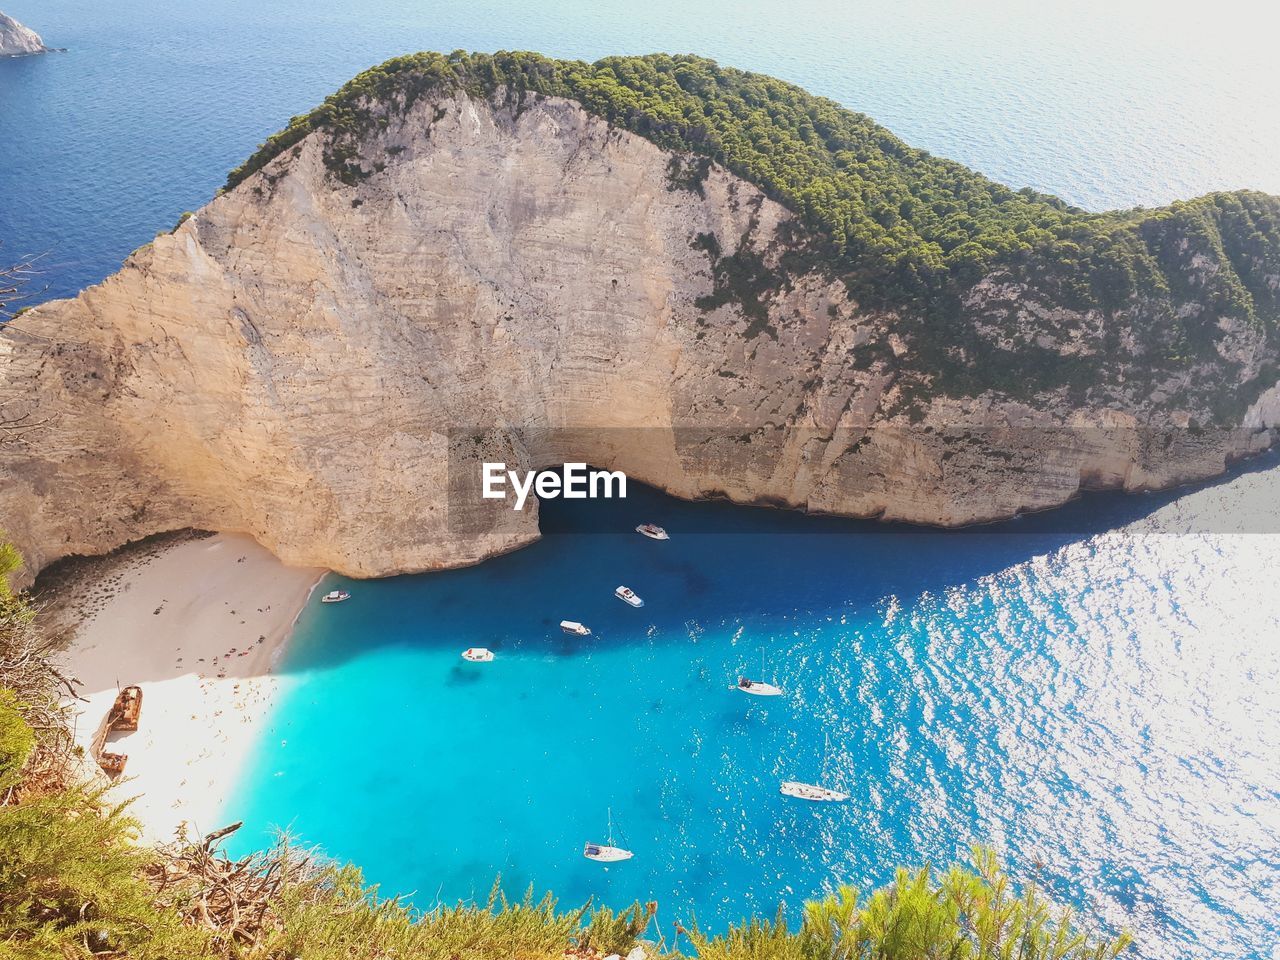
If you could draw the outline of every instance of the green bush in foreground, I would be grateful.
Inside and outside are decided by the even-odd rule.
[[[1127,933],[1114,938],[1092,938],[1074,929],[1070,910],[1055,910],[1032,885],[1017,894],[991,851],[977,846],[973,852],[973,867],[954,866],[939,878],[929,866],[915,871],[899,869],[893,883],[875,892],[860,906],[858,891],[847,886],[824,899],[807,903],[799,930],[791,933],[780,915],[774,923],[753,921],[712,939],[694,933],[694,945],[701,960],[921,960],[1113,960],[1132,942]]]
[[[508,903],[496,892],[486,906],[460,905],[419,913],[397,899],[381,899],[352,866],[328,868],[317,880],[286,890],[272,906],[275,921],[253,942],[222,942],[196,925],[185,925],[176,906],[184,891],[169,890],[163,903],[141,876],[154,854],[132,845],[132,825],[120,807],[103,806],[100,795],[74,789],[0,810],[0,956],[22,960],[92,957],[99,953],[145,960],[210,957],[257,960],[298,957],[315,960],[554,960],[572,948],[582,956],[626,954],[644,933],[649,915],[637,906],[616,915],[607,910],[558,912],[551,896]],[[694,955],[704,960],[1110,960],[1129,946],[1129,937],[1091,938],[1073,929],[1070,911],[1056,912],[1032,887],[1015,894],[989,851],[977,851],[974,869],[953,867],[937,880],[930,869],[900,870],[895,881],[859,905],[857,893],[848,888],[807,906],[800,927],[792,933],[780,916],[774,923],[751,920],[715,937],[691,933]],[[650,947],[649,956],[679,957]]]
[[[100,793],[73,788],[0,808],[0,956],[17,960],[73,960],[113,952],[139,960],[175,960],[210,956],[207,938],[200,930],[183,925],[178,914],[159,903],[140,872],[154,854],[136,844],[135,825],[120,805],[107,804]]]
[[[21,718],[16,694],[11,690],[0,688],[0,799],[20,782],[23,768],[36,745],[35,734]]]
[[[220,938],[202,927],[191,905],[198,885],[177,883],[160,897],[142,877],[159,855],[134,845],[134,827],[121,806],[105,804],[102,794],[75,788],[0,809],[0,956],[17,960],[88,958],[99,954],[148,960],[209,957],[230,960],[383,960],[554,960],[572,949],[580,956],[625,955],[644,935],[651,913],[637,905],[619,914],[586,908],[559,913],[551,896],[508,903],[496,887],[485,906],[460,905],[419,912],[396,898],[381,898],[354,867],[327,867],[283,888],[252,937]],[[1017,894],[989,850],[977,849],[972,868],[955,866],[937,878],[931,868],[899,871],[894,882],[862,902],[851,887],[806,905],[800,927],[792,932],[780,915],[774,922],[750,921],[717,936],[690,934],[696,957],[708,960],[1113,960],[1130,944],[1128,936],[1093,939],[1073,929],[1070,911],[1057,911],[1031,886]],[[649,945],[650,957],[679,958]]]
[[[929,867],[898,871],[894,881],[860,903],[858,892],[849,887],[806,905],[798,929],[789,929],[781,914],[772,922],[751,919],[716,937],[690,932],[693,954],[700,960],[1114,960],[1130,945],[1130,936],[1090,937],[1074,928],[1072,911],[1056,909],[1031,885],[1017,892],[990,850],[975,847],[972,866],[954,866],[939,876]],[[365,960],[390,956],[410,960],[541,960],[561,957],[570,946],[582,956],[625,954],[644,937],[650,914],[637,905],[617,915],[607,910],[558,913],[551,897],[508,904],[495,887],[486,906],[440,907],[420,915],[397,900],[380,900],[362,884],[358,870],[335,867],[325,880],[323,893],[306,886],[284,897],[280,912],[283,929],[259,950],[234,954],[243,960],[294,955],[313,960]],[[649,943],[645,950],[650,957],[679,960],[681,954],[665,952]]]
[[[486,905],[441,906],[421,914],[397,899],[379,899],[376,888],[366,888],[356,867],[332,867],[315,883],[306,883],[285,893],[277,907],[281,930],[266,937],[258,948],[233,954],[245,960],[282,956],[298,956],[313,960],[395,957],[416,960],[538,960],[562,957],[571,946],[585,953],[593,951],[601,956],[632,949],[647,926],[648,916],[638,905],[622,913],[584,908],[560,913],[551,894],[535,901],[531,889],[520,902],[508,902],[495,885]]]

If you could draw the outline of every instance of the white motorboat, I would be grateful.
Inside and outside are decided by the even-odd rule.
[[[657,525],[649,523],[644,523],[635,528],[637,532],[651,539],[658,540],[666,540],[670,539],[668,533],[661,527]]]
[[[581,623],[573,621],[564,620],[560,622],[560,626],[563,632],[580,636],[588,636],[593,632],[587,627]]]
[[[596,862],[613,863],[631,859],[634,855],[632,851],[613,845],[611,808],[608,814],[608,843],[600,844],[588,842],[584,846],[583,856]]]
[[[321,603],[336,603],[344,601],[350,598],[350,593],[340,590],[332,590],[321,597]]]
[[[783,781],[780,786],[780,793],[787,796],[814,802],[843,802],[849,800],[849,795],[839,791],[818,785],[792,781]]]
[[[644,601],[629,588],[625,586],[618,586],[615,591],[615,596],[634,607],[643,607]]]
[[[783,691],[775,685],[761,681],[754,681],[742,676],[738,682],[736,689],[744,693],[759,696],[772,697],[782,695]]]
[[[485,663],[494,661],[494,653],[490,650],[486,648],[467,648],[461,655],[464,660],[476,663]]]

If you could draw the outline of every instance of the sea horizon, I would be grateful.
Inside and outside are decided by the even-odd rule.
[[[90,0],[9,0],[5,11],[40,28],[47,42],[67,53],[0,61],[0,140],[23,143],[0,172],[9,202],[0,207],[0,244],[12,257],[41,256],[41,278],[25,304],[72,295],[112,274],[128,254],[213,198],[228,174],[292,116],[308,111],[358,72],[393,57],[424,50],[524,50],[581,59],[661,51],[706,55],[728,66],[779,77],[871,117],[909,144],[967,165],[1012,188],[1031,187],[1091,211],[1155,206],[1219,190],[1252,189],[1280,193],[1280,76],[1267,68],[1269,27],[1280,27],[1280,12],[1230,0],[1207,22],[1188,4],[1137,0],[1121,5],[1081,1],[1027,13],[1009,0],[990,0],[960,9],[942,0],[892,6],[807,0],[784,15],[770,4],[738,5],[721,0],[694,8],[665,0],[638,10],[599,10],[585,0],[562,0],[533,9],[507,0],[438,8],[424,25],[412,0],[364,0],[319,18],[300,0],[250,8],[231,0],[158,8],[144,0],[125,0],[105,23]]]

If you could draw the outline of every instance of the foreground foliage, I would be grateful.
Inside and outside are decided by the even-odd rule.
[[[22,780],[23,770],[35,748],[36,742],[34,733],[20,715],[20,706],[17,696],[12,690],[0,687],[0,797],[7,797]]]
[[[128,818],[122,805],[109,803],[100,791],[74,787],[0,807],[0,956],[19,958],[72,958],[117,953],[143,960],[205,956],[209,939],[200,929],[183,924],[179,915],[158,901],[141,873],[155,855],[136,843],[136,824]]]
[[[328,864],[286,843],[237,863],[210,852],[210,843],[178,844],[155,851],[137,844],[136,826],[122,804],[112,804],[101,791],[72,786],[0,807],[0,957],[31,960],[107,957],[146,960],[192,960],[203,957],[237,960],[396,958],[407,960],[551,960],[573,948],[585,957],[630,951],[648,924],[650,914],[638,906],[617,915],[606,909],[560,911],[551,896],[508,903],[496,886],[486,906],[463,904],[420,912],[397,898],[382,898],[354,867]]]
[[[49,787],[56,787],[68,779],[68,766],[75,762],[73,740],[62,697],[74,693],[74,685],[57,670],[50,657],[52,645],[36,623],[37,611],[26,596],[10,590],[10,579],[22,566],[21,557],[11,545],[0,539],[0,803],[9,803],[23,793],[37,793]]]
[[[587,957],[630,952],[647,925],[648,915],[637,905],[617,916],[607,909],[560,912],[550,894],[536,901],[531,890],[522,901],[508,902],[495,887],[485,906],[465,904],[439,907],[419,914],[397,899],[379,899],[376,890],[364,887],[359,871],[351,867],[332,868],[320,877],[321,888],[293,890],[281,901],[281,930],[267,941],[261,956],[298,955],[319,960],[390,956],[426,960],[537,960],[562,957],[570,948]]]
[[[645,933],[651,913],[638,905],[620,914],[585,908],[561,913],[550,896],[508,903],[496,888],[485,906],[463,904],[419,912],[397,898],[381,898],[354,867],[322,865],[295,872],[296,852],[284,846],[259,857],[259,867],[286,878],[268,902],[244,901],[234,937],[210,922],[201,908],[208,888],[198,876],[163,885],[153,882],[177,854],[172,850],[153,852],[133,845],[133,826],[122,809],[85,790],[69,790],[0,810],[0,955],[26,958],[115,956],[143,958],[214,957],[254,960],[304,956],[308,960],[360,960],[389,957],[419,960],[548,960],[565,956],[596,957],[629,952]],[[923,960],[933,959],[1112,960],[1128,946],[1128,938],[1090,938],[1073,929],[1070,912],[1056,911],[1030,886],[1017,894],[989,851],[978,850],[974,868],[953,867],[938,879],[929,868],[899,872],[894,882],[859,904],[857,892],[847,888],[806,906],[802,923],[793,933],[783,921],[744,923],[715,938],[692,932],[694,954],[702,960]],[[649,946],[649,956],[678,957]]]
[[[209,920],[207,878],[187,875],[167,883],[155,882],[181,854],[172,849],[156,852],[134,845],[134,824],[98,792],[71,789],[0,809],[0,955],[27,958],[115,956],[141,958],[213,957],[259,960],[288,957],[329,960],[394,957],[411,960],[549,960],[566,954],[587,957],[629,952],[645,933],[651,913],[638,905],[621,914],[585,908],[561,913],[550,896],[507,902],[496,886],[486,905],[441,906],[423,913],[366,885],[354,866],[312,865],[298,870],[296,851],[284,845],[257,858],[257,869],[283,878],[267,901],[248,900],[219,909],[217,922]],[[894,882],[860,904],[857,892],[848,888],[806,906],[801,925],[792,933],[780,916],[776,922],[749,921],[713,938],[692,932],[692,948],[701,960],[919,960],[931,959],[1112,960],[1128,946],[1128,938],[1090,938],[1073,929],[1070,911],[1055,911],[1031,885],[1017,894],[989,851],[977,850],[974,868],[954,867],[937,879],[931,869],[900,870]],[[235,930],[218,926],[237,912]],[[678,957],[649,946],[650,956]]]
[[[376,887],[367,886],[358,868],[333,864],[315,852],[281,839],[273,848],[233,861],[217,851],[217,843],[240,826],[236,824],[195,841],[183,836],[163,849],[145,873],[159,897],[188,924],[208,936],[211,955],[248,960],[295,956],[321,960],[356,957],[402,957],[427,960],[560,957],[571,944],[584,956],[629,952],[647,926],[652,913],[637,906],[616,915],[611,910],[583,908],[562,913],[550,895],[535,901],[531,889],[520,902],[508,902],[496,882],[485,905],[461,904],[419,911],[398,897],[384,898]]]
[[[1130,937],[1091,938],[1074,928],[1070,910],[1055,910],[1031,884],[1017,894],[990,849],[974,848],[972,866],[954,866],[939,877],[928,867],[913,871],[899,868],[894,881],[860,904],[858,891],[848,886],[823,899],[807,903],[799,930],[790,932],[781,916],[773,923],[754,921],[713,939],[694,934],[697,956],[703,960],[938,960],[1112,960],[1128,948]]]

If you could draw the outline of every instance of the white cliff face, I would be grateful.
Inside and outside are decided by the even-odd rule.
[[[714,236],[723,257],[743,246],[763,264],[776,264],[790,212],[714,165],[698,191],[676,187],[667,173],[672,155],[559,99],[538,99],[517,108],[459,97],[421,102],[364,145],[362,163],[375,173],[354,185],[338,184],[325,168],[321,136],[314,134],[176,229],[134,254],[119,273],[75,298],[30,310],[0,333],[0,409],[30,414],[35,427],[0,452],[0,527],[24,551],[32,571],[68,554],[99,553],[154,532],[187,526],[250,533],[288,562],[371,576],[473,563],[536,538],[537,514],[478,498],[481,460],[525,467],[580,460],[615,469],[684,497],[714,496],[826,512],[955,526],[1060,504],[1085,487],[1153,488],[1216,474],[1231,458],[1269,443],[1270,401],[1239,431],[1179,436],[1162,446],[1132,412],[936,397],[913,419],[903,412],[894,378],[882,359],[859,364],[859,348],[882,342],[899,362],[911,360],[895,316],[862,310],[839,282],[807,273],[767,297],[765,321],[731,300],[709,310],[715,262],[700,237]]]
[[[21,56],[46,52],[48,48],[44,45],[39,35],[12,18],[0,12],[0,56]]]

